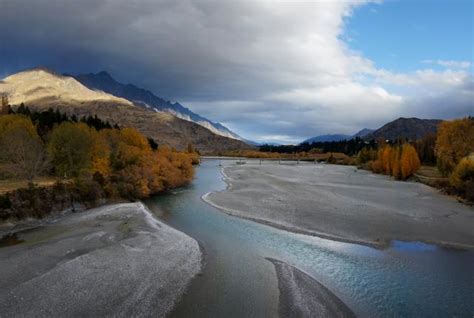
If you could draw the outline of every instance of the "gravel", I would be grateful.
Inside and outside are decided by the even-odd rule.
[[[280,317],[319,317],[323,318],[328,317],[355,317],[355,315],[341,300],[328,289],[310,276],[296,268],[285,263],[274,259],[267,259],[274,264],[277,275],[280,293],[279,306],[279,313]]]
[[[81,316],[148,317],[162,317],[169,313],[185,291],[192,278],[201,271],[201,253],[197,242],[186,235],[156,220],[142,203],[128,203],[108,206],[66,216],[41,227],[16,234],[24,243],[0,249],[0,279],[2,286],[0,293],[0,316],[10,317],[18,316],[53,317],[63,316],[76,317]]]
[[[203,196],[204,200],[227,213],[291,231],[323,237],[336,240],[359,243],[379,247],[386,247],[391,240],[420,241],[458,248],[474,248],[474,208],[461,204],[451,197],[438,193],[435,189],[419,183],[396,181],[386,176],[378,175],[349,166],[304,163],[288,164],[249,162],[243,165],[226,164],[222,171],[229,188],[225,191],[209,193]]]

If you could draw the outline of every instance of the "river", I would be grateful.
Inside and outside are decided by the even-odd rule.
[[[472,317],[474,313],[474,252],[448,249],[422,243],[394,241],[388,249],[380,250],[366,246],[329,240],[305,235],[292,233],[225,214],[204,202],[201,197],[208,192],[225,190],[226,186],[222,179],[218,160],[204,162],[197,170],[196,178],[191,186],[172,193],[151,198],[146,203],[159,219],[194,238],[200,243],[205,255],[205,264],[202,275],[196,277],[173,313],[173,317],[265,317],[278,315],[278,283],[273,264],[267,258],[278,259],[302,270],[327,287],[345,303],[360,317],[409,317]]]

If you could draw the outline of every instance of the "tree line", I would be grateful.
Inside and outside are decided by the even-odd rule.
[[[448,179],[448,184],[441,185],[448,191],[457,194],[474,202],[474,117],[465,118],[442,122],[439,126],[436,135],[428,135],[421,139],[416,141],[411,144],[405,143],[380,144],[378,149],[364,148],[358,153],[358,163],[377,173],[382,173],[394,176],[397,179],[405,179],[416,172],[421,164],[436,165],[440,173]]]
[[[316,142],[310,143],[306,142],[296,145],[270,145],[266,144],[259,147],[260,152],[283,153],[288,153],[314,152],[325,153],[343,153],[350,156],[356,155],[364,148],[376,148],[377,144],[375,140],[365,141],[358,137],[348,140],[335,141],[329,142]]]
[[[25,107],[14,113],[0,116],[0,176],[5,179],[26,179],[32,181],[39,176],[53,176],[64,180],[73,187],[76,194],[89,202],[94,202],[101,199],[141,199],[157,193],[188,184],[192,180],[194,173],[193,162],[197,160],[197,155],[190,146],[190,152],[179,152],[165,145],[152,144],[149,139],[133,128],[121,128],[91,116],[80,119],[70,117],[55,110],[49,110],[41,113],[31,112]],[[3,205],[8,208],[8,202]]]
[[[373,149],[363,148],[358,155],[358,160],[359,164],[367,164],[367,168],[376,173],[383,173],[391,176],[398,180],[405,180],[414,174],[419,169],[421,164],[417,153],[414,147],[408,143],[401,143],[397,144],[386,144],[382,146],[377,150]]]

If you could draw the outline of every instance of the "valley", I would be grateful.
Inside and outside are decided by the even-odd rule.
[[[327,186],[345,183],[354,173],[351,168],[319,164],[280,165],[247,161],[243,166],[231,160],[205,160],[197,170],[197,176],[192,185],[144,201],[145,207],[139,203],[114,205],[51,219],[17,233],[15,245],[0,248],[0,257],[4,268],[12,268],[11,262],[25,263],[14,271],[3,272],[2,281],[6,282],[0,304],[1,312],[72,315],[97,313],[119,315],[188,317],[296,316],[313,316],[316,312],[326,316],[404,316],[422,306],[425,314],[431,317],[466,316],[474,311],[470,297],[471,264],[474,260],[472,235],[461,227],[472,228],[472,210],[439,194],[431,193],[420,185],[398,188],[397,192],[414,210],[393,206],[389,222],[377,225],[374,212],[364,208],[374,205],[374,198],[394,195],[387,177],[367,175],[352,184],[335,191],[333,195],[351,201],[349,191],[377,190],[363,199],[359,198],[360,209],[357,218],[378,236],[386,234],[384,245],[380,241],[362,242],[363,227],[345,226],[343,222],[348,215],[330,218],[324,215],[324,209],[331,206],[345,214],[344,200],[333,201],[332,195],[313,194],[311,201],[318,202],[304,218],[284,206],[287,201],[279,190],[294,181],[316,173],[320,177],[312,179]],[[443,240],[465,244],[465,250],[446,248],[445,244],[440,245],[423,243],[416,240],[430,241],[427,235],[437,221],[422,216],[430,201],[435,206],[445,206],[458,211],[444,218]],[[288,224],[302,221],[307,227],[322,226],[328,231],[335,230],[338,236],[298,230]],[[271,202],[273,222],[263,222],[247,216],[266,211],[259,203]],[[261,186],[262,197],[245,198],[245,182],[250,189]],[[421,234],[417,237],[403,235],[404,227]],[[52,285],[44,295],[41,286]],[[229,214],[237,199],[241,204]],[[213,208],[215,201],[226,208]],[[249,212],[244,207],[249,204],[255,206]],[[457,229],[460,235],[454,237],[453,229]],[[285,217],[287,226],[279,226]],[[405,219],[403,227],[396,224]],[[290,171],[293,178],[284,177]],[[29,264],[35,264],[33,273]],[[396,229],[398,234],[389,234]],[[391,297],[385,296],[388,289]]]

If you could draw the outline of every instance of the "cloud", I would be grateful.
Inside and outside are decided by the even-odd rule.
[[[467,69],[471,67],[472,63],[468,61],[464,61],[446,60],[434,60],[426,59],[428,60],[423,60],[422,63],[429,64],[433,64],[448,68],[461,69]]]
[[[461,92],[472,92],[472,75],[468,73],[464,62],[436,60],[434,64],[444,66],[443,70],[423,69],[410,73],[401,73],[377,68],[374,62],[350,48],[345,39],[345,23],[356,9],[372,1],[357,0],[292,2],[263,0],[257,1],[244,0],[240,1],[145,0],[141,1],[117,0],[90,0],[67,2],[56,0],[18,0],[3,2],[0,14],[0,42],[5,44],[0,51],[0,60],[5,61],[0,72],[4,74],[39,65],[46,65],[59,71],[76,73],[107,70],[121,81],[135,83],[169,99],[178,100],[195,111],[213,120],[222,122],[244,137],[272,141],[295,141],[322,133],[353,133],[364,127],[374,128],[399,116],[410,116],[422,112],[425,117],[438,117],[461,113],[473,104]],[[449,107],[437,102],[451,100]]]

